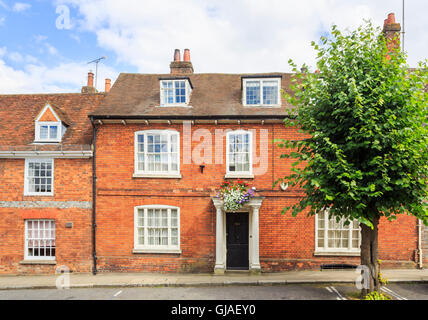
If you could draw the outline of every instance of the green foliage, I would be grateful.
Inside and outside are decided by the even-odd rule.
[[[378,291],[374,291],[372,292],[371,292],[364,297],[364,300],[391,300],[391,298],[389,296],[385,295],[382,293],[376,292]]]
[[[297,140],[277,140],[279,146],[287,150],[280,158],[293,158],[292,173],[276,182],[283,181],[303,189],[304,195],[297,204],[284,208],[283,213],[291,209],[294,216],[308,207],[310,216],[325,208],[330,208],[330,215],[351,220],[355,219],[371,227],[374,216],[385,216],[390,220],[396,219],[397,214],[411,214],[421,219],[428,225],[427,195],[428,155],[427,119],[428,115],[428,94],[424,87],[428,82],[427,64],[421,62],[418,69],[409,69],[406,63],[406,56],[398,49],[389,49],[380,28],[374,28],[369,21],[356,30],[345,34],[333,26],[330,38],[322,37],[319,44],[311,42],[317,53],[317,67],[319,72],[300,72],[295,64],[289,60],[294,72],[291,88],[293,94],[284,94],[289,102],[295,107],[284,122],[287,127],[297,127],[308,137]],[[305,64],[301,70],[310,70]]]

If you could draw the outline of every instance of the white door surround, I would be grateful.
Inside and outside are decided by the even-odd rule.
[[[259,210],[265,197],[252,197],[238,212],[249,212],[249,270],[254,273],[258,273],[261,271],[259,255]],[[211,197],[216,210],[216,261],[214,269],[214,274],[223,274],[226,269],[226,214],[233,214],[233,212],[227,213],[224,209],[224,205],[222,200],[216,197]]]

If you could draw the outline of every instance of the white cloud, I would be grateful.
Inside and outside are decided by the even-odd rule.
[[[3,26],[5,23],[6,18],[4,17],[0,17],[0,26]]]
[[[4,57],[10,58],[10,54],[7,54],[7,48],[0,48],[0,94],[27,93],[46,93],[69,92],[80,92],[81,87],[85,85],[87,80],[88,66],[85,62],[63,62],[58,64],[53,67],[49,67],[43,64],[37,63],[34,57],[28,56],[20,56],[25,65],[22,70],[11,67],[6,64]],[[115,70],[106,66],[100,66],[98,74],[98,90],[104,91],[104,78],[110,78],[114,82],[118,75]]]
[[[310,41],[319,39],[321,32],[329,31],[333,22],[341,28],[354,28],[361,24],[364,19],[371,19],[375,25],[382,26],[384,20],[389,12],[397,12],[397,19],[401,18],[401,0],[307,0],[303,1],[287,0],[221,0],[208,4],[195,0],[183,0],[174,2],[162,3],[157,0],[118,0],[58,0],[58,2],[75,6],[81,14],[80,28],[96,33],[99,46],[113,51],[117,54],[118,60],[136,66],[140,72],[168,72],[168,64],[172,57],[174,48],[190,48],[195,72],[261,72],[289,70],[288,59],[292,58],[299,64],[306,62],[314,66],[315,55],[310,45]],[[421,1],[408,2],[407,11],[408,19],[406,43],[409,54],[409,60],[412,65],[424,58],[428,48],[428,42],[423,41],[428,22],[425,18],[428,7],[428,1]]]
[[[31,8],[31,5],[27,3],[24,3],[16,2],[13,7],[12,10],[16,12],[22,12],[27,10]]]

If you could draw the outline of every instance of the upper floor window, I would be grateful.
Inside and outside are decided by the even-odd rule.
[[[243,104],[247,106],[280,106],[280,88],[281,78],[273,78],[259,79],[247,78],[243,80]]]
[[[46,195],[48,196],[53,195],[53,175],[54,177],[53,159],[25,159],[25,170],[24,195],[38,195],[42,196]]]
[[[151,130],[147,131],[135,132],[135,175],[167,177],[180,177],[179,170],[179,134],[177,131],[169,130]]]
[[[143,250],[141,251],[166,252],[180,253],[180,219],[179,208],[170,206],[160,205],[148,205],[146,206],[140,206],[135,208],[134,225],[134,251]]]
[[[252,176],[252,132],[250,131],[238,130],[238,131],[227,132],[226,145],[227,146],[226,153],[226,161],[227,171],[226,176],[235,177],[248,177]]]
[[[339,253],[341,252],[360,253],[360,227],[359,222],[355,220],[346,225],[343,217],[338,223],[335,217],[329,218],[328,210],[321,212],[316,215],[316,251],[321,252]]]
[[[191,89],[191,85],[187,79],[182,79],[178,80],[160,80],[161,98],[161,106],[184,106],[189,104]]]

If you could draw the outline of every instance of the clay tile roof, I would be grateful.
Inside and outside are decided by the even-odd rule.
[[[281,77],[281,87],[288,92],[291,78],[291,74],[283,73],[251,74],[195,74],[187,75],[193,86],[189,107],[160,107],[160,79],[174,77],[170,74],[137,74],[121,73],[107,96],[95,111],[90,114],[95,118],[134,118],[167,117],[171,116],[178,117],[215,117],[219,118],[229,116],[264,116],[285,117],[287,108],[292,108],[282,97],[282,107],[251,107],[242,105],[242,77],[268,77],[277,76]]]
[[[88,147],[91,143],[92,139],[92,125],[87,115],[93,111],[104,98],[105,94],[92,94],[66,93],[64,94],[26,94],[0,95],[0,150],[11,150],[12,147],[16,150],[26,150],[31,147],[34,141],[35,129],[35,120],[37,116],[46,104],[49,103],[60,118],[68,127],[62,139],[61,148],[69,150],[81,150],[84,146]],[[58,145],[50,148],[47,144],[43,149],[53,149],[58,148]]]

